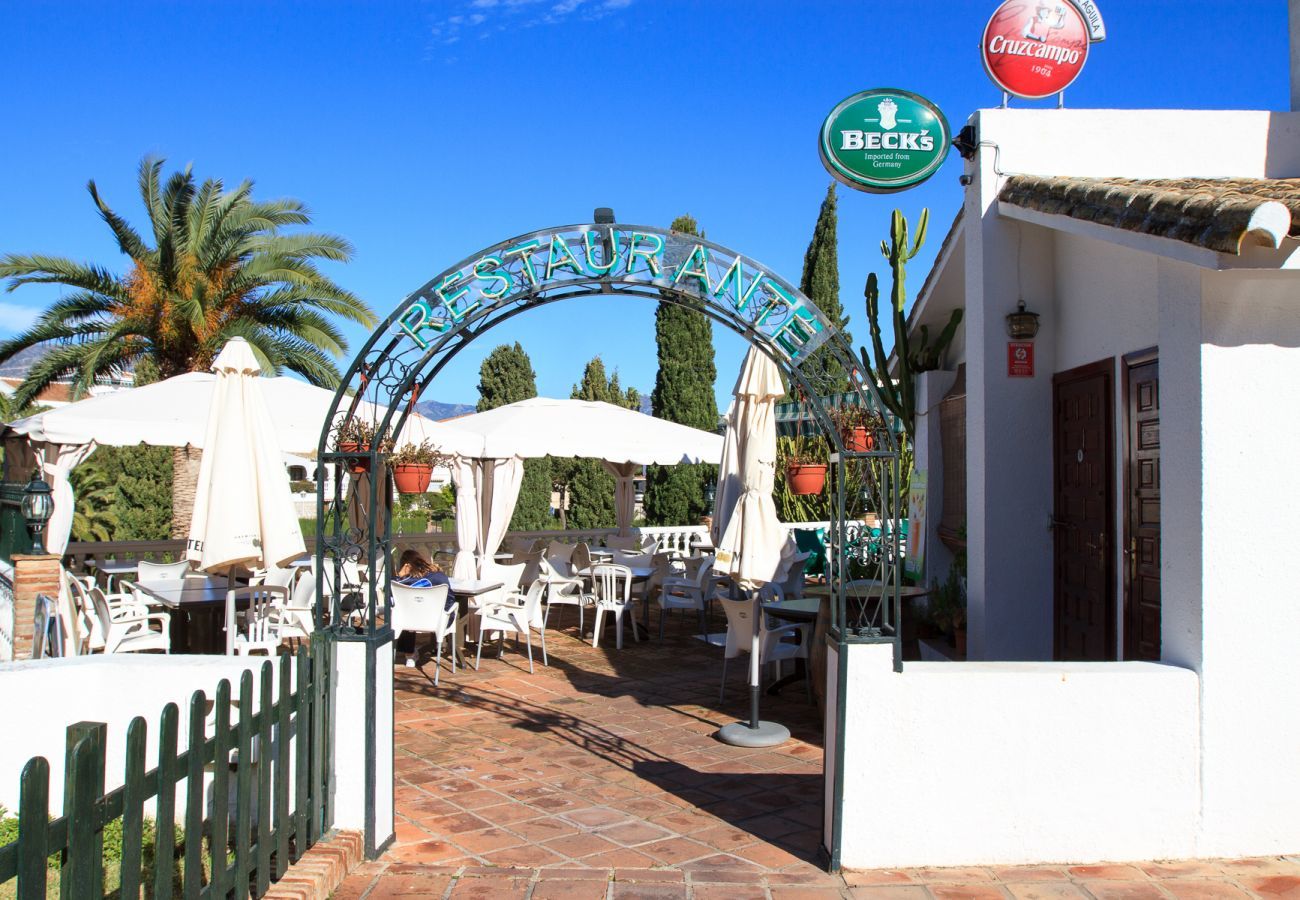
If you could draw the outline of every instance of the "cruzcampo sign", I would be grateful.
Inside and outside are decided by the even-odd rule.
[[[981,43],[982,62],[989,76],[1001,89],[1014,96],[1035,99],[1061,93],[1079,76],[1088,58],[1090,44],[1105,39],[1105,26],[1095,2],[1088,0],[1004,0],[993,13],[985,29]]]
[[[878,88],[854,94],[837,105],[823,122],[819,144],[821,161],[836,179],[853,189],[881,193],[895,192],[915,186],[933,175],[944,161],[950,144],[949,126],[940,109],[924,97],[905,91],[889,88]]]

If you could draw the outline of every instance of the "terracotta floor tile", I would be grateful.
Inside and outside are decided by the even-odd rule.
[[[865,870],[845,870],[843,874],[846,884],[850,886],[866,886],[904,884],[910,884],[916,882],[911,873],[903,870],[879,869],[869,869]]]
[[[634,849],[626,848],[621,848],[584,858],[582,861],[585,865],[637,870],[658,865],[659,861]]]
[[[1098,865],[1085,865],[1069,867],[1068,871],[1071,877],[1078,879],[1089,880],[1095,879],[1119,881],[1124,880],[1143,881],[1147,879],[1146,874],[1136,867],[1128,865],[1100,864]]]
[[[584,880],[548,880],[536,883],[530,896],[532,900],[605,900],[608,890],[608,882]]]
[[[1069,880],[1069,874],[1065,867],[1049,866],[1015,866],[1013,867],[995,867],[991,870],[998,881],[1019,883],[1032,882],[1060,882]]]
[[[1222,877],[1223,869],[1217,862],[1205,860],[1187,860],[1183,861],[1172,861],[1140,863],[1136,866],[1152,878],[1187,878]]]
[[[965,884],[987,882],[994,881],[994,876],[992,870],[980,867],[945,867],[943,868],[921,868],[916,870],[915,874],[918,881],[941,883],[961,883]]]
[[[924,886],[918,885],[896,885],[875,885],[855,887],[850,888],[850,896],[856,900],[930,900],[930,895]]]
[[[574,859],[579,859],[617,849],[618,845],[594,833],[576,833],[547,841],[544,846],[560,855]]]
[[[493,851],[483,854],[483,858],[494,865],[507,866],[538,867],[563,862],[562,857],[540,845],[526,844],[517,847]]]
[[[684,874],[681,870],[673,869],[627,868],[617,868],[614,873],[614,881],[619,882],[684,882],[685,878]]]
[[[424,863],[435,863],[462,856],[463,852],[445,841],[431,839],[414,843],[394,846],[389,852],[389,856],[397,861]]]
[[[644,822],[632,821],[599,829],[597,833],[605,838],[626,846],[632,846],[669,837],[670,833],[661,828]]]
[[[1169,879],[1159,881],[1160,886],[1179,900],[1233,900],[1252,896],[1236,885],[1224,879],[1198,878],[1196,879]]]
[[[843,896],[839,887],[819,886],[784,885],[782,886],[771,886],[769,892],[772,900],[829,900]]]
[[[688,894],[686,885],[655,883],[623,883],[615,882],[611,887],[610,896],[616,900],[686,900]]]
[[[377,880],[373,889],[365,900],[389,900],[389,898],[410,898],[421,897],[442,898],[452,881],[452,877],[447,875],[380,875]]]
[[[1010,882],[1003,885],[1015,900],[1080,900],[1087,897],[1075,884],[1067,881],[1044,881],[1029,882]]]
[[[709,883],[748,884],[761,884],[764,879],[761,871],[730,866],[711,866],[690,869],[689,873],[692,884]]]
[[[452,900],[506,900],[506,898],[521,898],[526,897],[530,886],[528,879],[504,876],[484,876],[458,878],[449,895]]]
[[[494,850],[517,846],[527,843],[527,839],[495,827],[478,831],[462,832],[448,836],[449,841],[473,854],[478,855]]]
[[[1276,857],[1261,857],[1257,858],[1225,859],[1216,862],[1226,873],[1248,876],[1280,875],[1285,876],[1289,875],[1294,876],[1300,875],[1300,864],[1286,858]]]
[[[625,812],[605,807],[591,807],[584,809],[580,809],[563,813],[563,818],[582,826],[593,828],[611,825],[628,821],[631,817]]]
[[[1240,880],[1248,888],[1261,896],[1269,898],[1285,898],[1289,900],[1300,897],[1300,877],[1292,875],[1275,875],[1256,878],[1245,878]]]
[[[1153,881],[1126,881],[1090,880],[1083,883],[1086,890],[1099,900],[1160,900],[1169,896]]]
[[[760,885],[708,884],[692,886],[691,895],[694,900],[766,900],[768,895],[766,889]]]
[[[938,900],[1005,900],[1007,895],[1002,886],[988,883],[977,883],[975,884],[933,884],[927,885],[931,893]]]
[[[686,838],[678,837],[639,846],[638,851],[666,864],[679,864],[686,861],[699,858],[710,854],[712,848]]]

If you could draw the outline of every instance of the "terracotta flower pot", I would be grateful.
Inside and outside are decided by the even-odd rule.
[[[809,464],[789,463],[787,467],[787,480],[790,486],[791,492],[797,495],[810,495],[820,493],[824,486],[828,468],[825,463]]]
[[[846,450],[850,452],[871,452],[874,448],[874,437],[865,426],[857,426],[849,433],[843,436]]]
[[[417,494],[426,492],[431,481],[433,467],[425,463],[404,463],[393,465],[393,473],[396,490],[403,494]]]
[[[353,474],[361,474],[370,471],[370,460],[363,458],[346,460],[345,464],[349,472]],[[369,453],[369,445],[362,446],[358,441],[340,441],[338,445],[339,452],[347,454],[354,453]]]

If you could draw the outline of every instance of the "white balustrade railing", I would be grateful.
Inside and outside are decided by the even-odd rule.
[[[0,560],[0,662],[8,662],[14,658],[14,636],[16,625],[14,616],[13,571],[12,566]]]

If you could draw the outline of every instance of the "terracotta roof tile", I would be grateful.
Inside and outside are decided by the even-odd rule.
[[[1284,237],[1300,238],[1300,179],[1210,179],[1206,178],[1166,179],[1081,178],[1016,175],[1009,178],[998,196],[1002,202],[1043,213],[1060,215],[1140,233],[1177,240],[1221,252],[1238,254],[1247,241],[1277,247]]]

